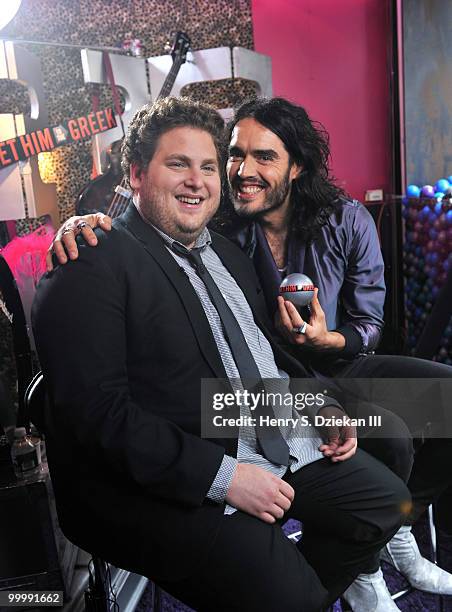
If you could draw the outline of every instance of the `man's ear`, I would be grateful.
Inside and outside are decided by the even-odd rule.
[[[129,182],[132,189],[139,189],[141,185],[142,173],[142,169],[141,165],[136,162],[132,162],[130,166],[130,178]]]
[[[302,165],[300,165],[293,163],[290,170],[289,176],[289,180],[292,181],[298,179],[304,169]]]

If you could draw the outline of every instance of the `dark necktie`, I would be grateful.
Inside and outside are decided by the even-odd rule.
[[[240,327],[235,317],[214,280],[203,263],[198,249],[189,250],[174,242],[172,248],[178,254],[187,258],[203,282],[222,322],[224,332],[239,372],[244,388],[255,393],[265,390],[260,373]],[[289,462],[289,448],[278,427],[271,428],[260,425],[259,414],[274,419],[275,415],[271,407],[267,402],[260,402],[259,407],[259,413],[256,419],[256,433],[264,456],[274,464],[287,466]]]

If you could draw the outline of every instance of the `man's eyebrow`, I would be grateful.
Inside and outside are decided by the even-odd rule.
[[[279,154],[275,150],[271,149],[254,149],[252,152],[253,156],[258,157],[264,156],[273,159],[279,159]],[[229,155],[243,155],[243,151],[240,147],[236,146],[230,146],[229,149]]]
[[[229,149],[229,153],[232,154],[242,154],[243,152],[243,151],[240,147],[236,146],[230,146]]]
[[[166,158],[167,159],[176,159],[187,162],[188,163],[191,161],[189,157],[183,154],[174,153],[170,153]]]
[[[185,154],[171,153],[173,154],[169,154],[166,158],[167,160],[176,159],[184,162],[190,165],[193,161],[193,159],[188,156],[184,155]],[[208,158],[204,160],[202,160],[202,165],[209,164],[213,164],[217,165],[218,163],[217,159],[213,158]]]
[[[275,150],[271,149],[255,149],[257,150],[253,150],[253,155],[258,157],[263,156],[269,157],[272,159],[279,159],[279,155]]]

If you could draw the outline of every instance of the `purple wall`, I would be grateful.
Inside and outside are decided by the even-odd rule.
[[[390,35],[388,0],[252,0],[252,12],[255,46],[256,50],[272,57],[274,95],[280,95],[305,106],[312,118],[321,121],[330,133],[333,173],[348,192],[362,201],[366,189],[381,188],[387,191],[390,185],[391,158],[389,72],[387,65],[387,45]]]

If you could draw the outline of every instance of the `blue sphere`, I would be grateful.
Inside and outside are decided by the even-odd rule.
[[[421,210],[418,215],[419,220],[426,220],[431,212],[429,206],[425,205]]]
[[[442,200],[443,196],[444,198],[444,194],[443,192],[438,190],[439,191],[436,191],[434,195],[437,200]]]
[[[444,192],[450,185],[450,183],[448,179],[442,178],[443,179],[439,179],[435,184],[435,190],[438,192]]]
[[[438,216],[442,211],[442,202],[440,201],[435,205],[434,210],[434,211]],[[442,197],[441,195],[441,197],[440,200]]]
[[[452,210],[449,210],[446,214],[445,216],[447,221],[448,225],[452,225]]]
[[[420,189],[417,185],[411,184],[407,186],[406,194],[407,196],[413,198],[418,198],[420,194]]]
[[[422,197],[433,198],[435,193],[433,186],[429,185],[424,185],[421,190],[421,195]]]

